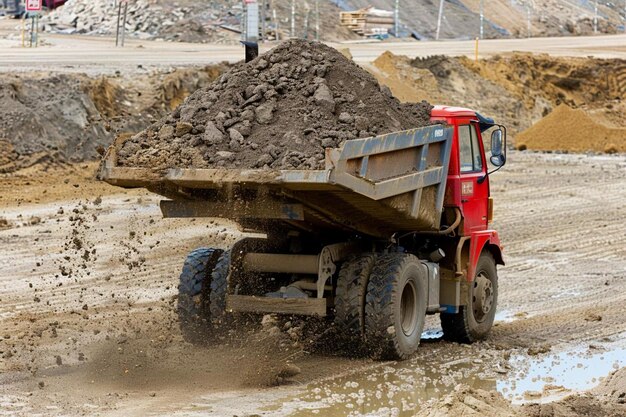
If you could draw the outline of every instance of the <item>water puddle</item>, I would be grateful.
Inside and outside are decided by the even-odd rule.
[[[421,340],[424,341],[434,341],[439,340],[443,338],[443,330],[440,328],[432,328],[424,331],[421,336]]]
[[[621,341],[589,347],[580,347],[567,351],[549,355],[531,361],[525,356],[519,355],[511,357],[509,366],[514,369],[522,369],[518,374],[498,381],[497,388],[506,398],[517,404],[527,402],[548,402],[562,397],[572,391],[579,391],[589,389],[599,384],[601,380],[611,372],[622,367],[626,366],[626,342]],[[626,335],[620,335],[621,340]]]
[[[450,354],[436,343],[432,343],[432,350],[424,345],[424,349],[432,352],[404,362],[375,365],[356,373],[312,384],[300,395],[285,399],[280,406],[270,406],[261,410],[270,415],[286,415],[292,417],[308,416],[315,414],[331,417],[373,416],[388,416],[405,417],[414,416],[421,404],[428,400],[441,398],[453,390],[457,384],[462,383],[477,389],[492,391],[496,389],[496,380],[488,377],[476,368],[478,359],[473,357],[463,346],[455,345],[456,354]],[[426,331],[427,336],[438,337],[438,330]]]
[[[501,322],[506,323],[514,321],[517,318],[516,313],[509,310],[503,310],[501,311],[497,311],[495,315],[494,321],[497,322]]]
[[[611,341],[591,345],[577,346],[561,352],[531,358],[526,354],[512,355],[508,362],[489,351],[476,350],[472,347],[439,343],[423,343],[420,356],[401,363],[378,364],[351,374],[311,384],[298,395],[285,398],[279,405],[275,403],[262,409],[268,415],[287,415],[291,417],[309,416],[315,414],[333,417],[372,416],[413,416],[426,401],[443,398],[459,384],[464,384],[476,389],[498,391],[515,404],[526,402],[547,402],[556,400],[574,391],[590,389],[595,386],[612,371],[626,365],[626,339],[623,334]],[[440,337],[440,329],[429,329],[423,335],[423,341]]]

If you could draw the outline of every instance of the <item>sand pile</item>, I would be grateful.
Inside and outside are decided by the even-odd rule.
[[[417,102],[423,100],[439,103],[442,101],[439,93],[437,80],[431,71],[426,69],[416,68],[411,65],[411,59],[405,56],[400,55],[396,55],[389,51],[386,51],[377,58],[373,63],[374,69],[373,74],[380,83],[390,88],[395,97],[404,102]]]
[[[300,40],[290,40],[248,63],[237,65],[210,86],[197,91],[170,115],[123,143],[118,155],[119,165],[157,168],[180,167],[207,168],[211,167],[293,169],[319,169],[324,167],[324,148],[340,147],[343,141],[428,125],[431,107],[428,103],[402,104],[392,95],[389,89],[380,86],[374,77],[336,50],[322,44]]]
[[[597,122],[580,109],[573,109],[565,105],[560,105],[554,111],[526,130],[516,136],[516,146],[520,149],[572,151],[577,152],[593,151],[610,153],[621,152],[626,152],[626,128],[611,128]]]

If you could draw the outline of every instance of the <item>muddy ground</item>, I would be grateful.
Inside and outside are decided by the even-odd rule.
[[[508,403],[542,402],[595,386],[613,370],[626,366],[626,323],[623,319],[623,306],[626,299],[626,252],[621,225],[626,221],[626,157],[622,155],[575,155],[510,152],[508,165],[492,177],[496,227],[501,233],[507,265],[500,269],[500,295],[498,321],[488,340],[468,346],[439,341],[437,318],[428,321],[429,331],[416,356],[409,361],[380,363],[297,347],[286,357],[273,357],[270,343],[257,328],[243,329],[207,348],[197,348],[183,342],[174,317],[177,279],[186,252],[201,245],[227,247],[242,235],[234,224],[213,219],[161,220],[156,196],[137,190],[122,190],[92,181],[94,164],[50,169],[43,175],[34,168],[0,178],[0,415],[138,415],[396,416],[457,414],[467,406],[480,415],[624,415],[624,378],[614,377],[608,390],[579,395],[549,406],[512,406]],[[278,387],[268,387],[285,364],[297,365],[301,372]]]

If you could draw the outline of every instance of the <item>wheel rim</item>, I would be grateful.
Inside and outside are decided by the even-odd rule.
[[[409,336],[413,334],[417,325],[417,292],[414,283],[410,281],[408,281],[403,288],[401,298],[401,325],[403,333],[407,336]]]
[[[477,275],[477,276],[474,282],[473,291],[473,309],[474,317],[477,322],[482,322],[488,315],[493,307],[494,297],[493,284],[489,278],[482,272]]]

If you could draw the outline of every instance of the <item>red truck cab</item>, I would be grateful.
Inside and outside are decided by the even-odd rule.
[[[490,228],[493,211],[493,201],[490,195],[487,154],[482,134],[487,128],[497,127],[495,135],[500,137],[500,148],[503,153],[502,137],[506,137],[504,128],[481,116],[471,109],[447,106],[435,106],[431,113],[431,120],[438,121],[454,126],[454,136],[450,157],[444,206],[449,209],[458,209],[461,214],[461,223],[459,229],[459,241],[457,257],[462,264],[457,266],[457,274],[463,273],[469,282],[473,279],[479,258],[483,251],[489,251],[498,264],[504,265],[498,232]],[[504,153],[501,160],[495,160],[499,167],[505,163]]]

